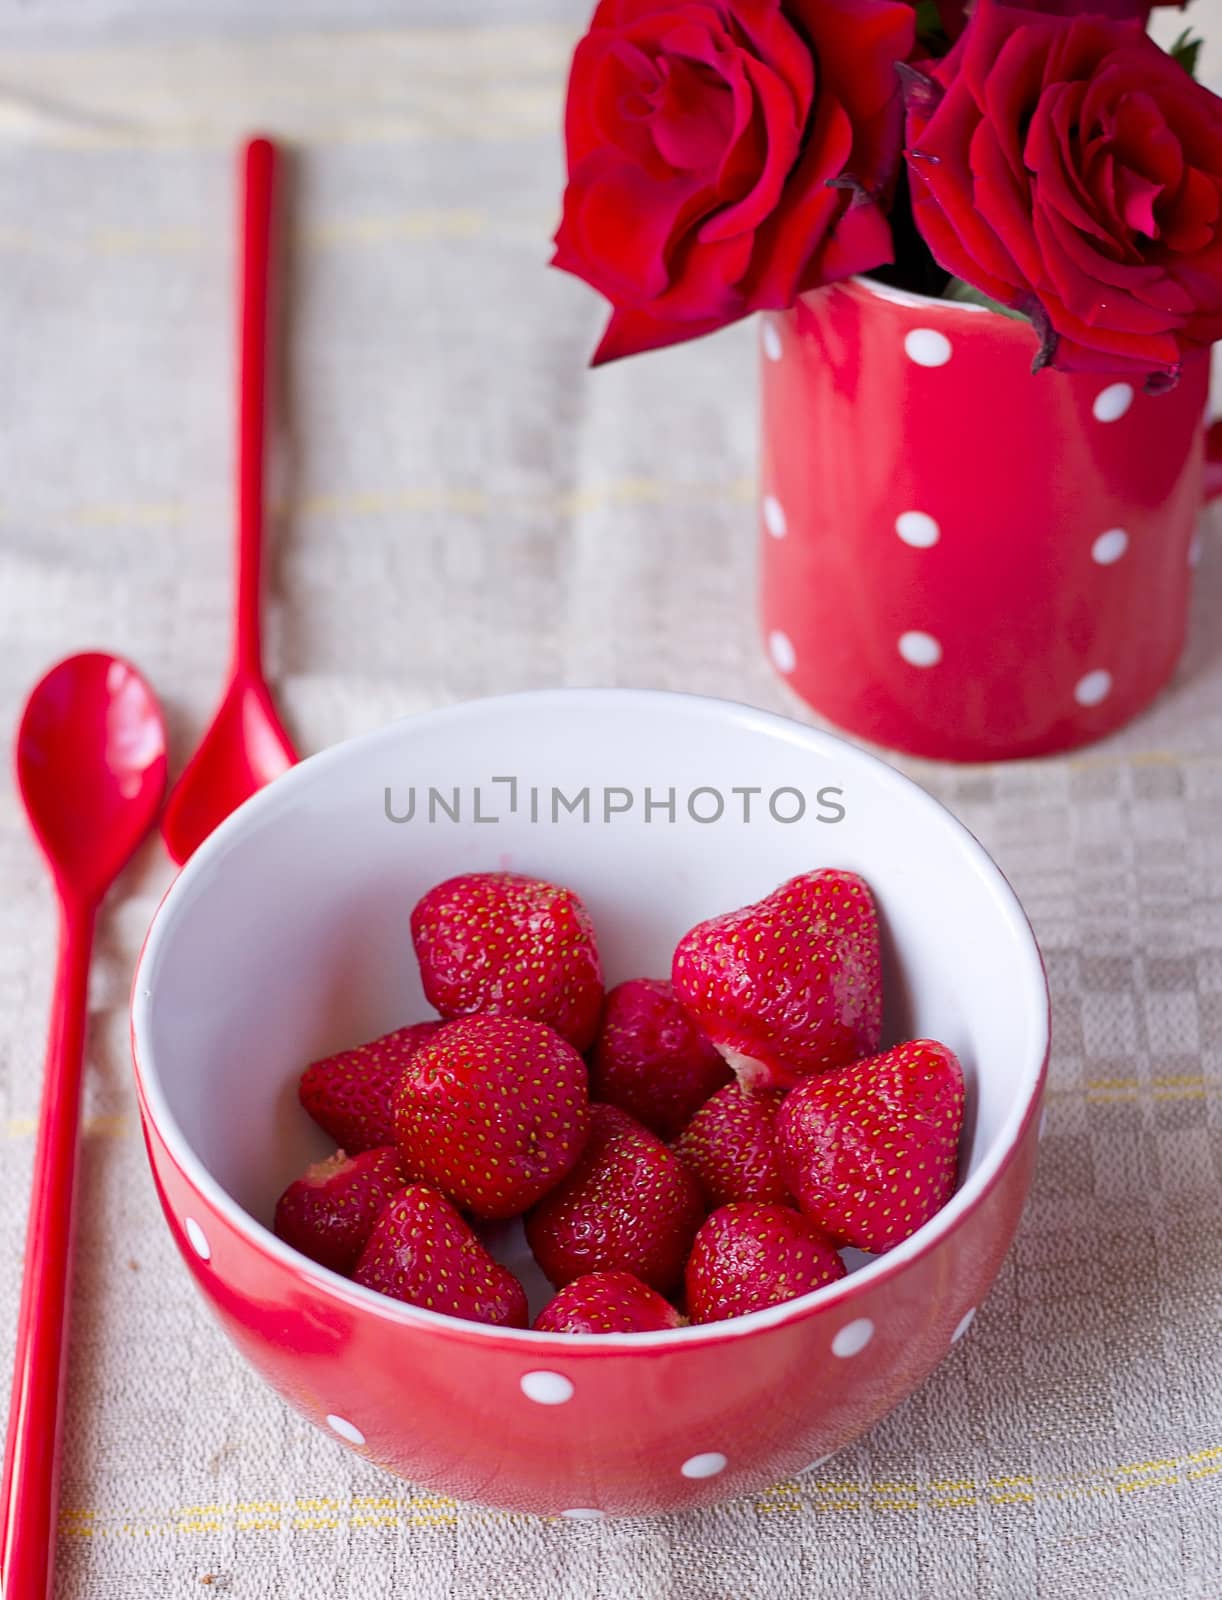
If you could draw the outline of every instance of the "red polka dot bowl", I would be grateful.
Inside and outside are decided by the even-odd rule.
[[[531,693],[463,705],[400,722],[308,759],[242,806],[192,856],[155,916],[135,977],[132,1026],[139,1100],[152,1170],[168,1224],[199,1289],[238,1350],[301,1412],[362,1456],[435,1491],[519,1511],[587,1517],[672,1511],[758,1490],[839,1450],[905,1398],[962,1338],[1011,1244],[1036,1157],[1048,1042],[1048,1001],[1041,958],[1017,898],[977,841],[928,795],[884,763],[830,735],[745,706],[661,693],[577,690]],[[297,1077],[307,1061],[427,1015],[407,928],[411,905],[432,884],[459,871],[510,868],[571,884],[588,903],[610,981],[667,972],[676,939],[698,919],[757,898],[794,873],[823,864],[858,870],[873,884],[884,928],[888,1038],[934,1035],[959,1052],[970,1089],[959,1188],[947,1207],[905,1243],[822,1291],[732,1322],[653,1335],[576,1338],[472,1325],[386,1299],[308,1262],[269,1230],[277,1193],[328,1146],[295,1102]],[[546,1297],[515,1223],[498,1228],[492,1247],[526,1279],[535,1311]]]
[[[1174,390],[1154,396],[1108,376],[1030,371],[1037,344],[1029,323],[978,307],[891,290],[863,279],[815,292],[762,322],[761,607],[766,649],[776,670],[806,702],[837,725],[878,744],[928,757],[972,761],[1029,757],[1082,745],[1110,733],[1140,712],[1168,682],[1182,651],[1203,493],[1208,360],[1189,362]]]

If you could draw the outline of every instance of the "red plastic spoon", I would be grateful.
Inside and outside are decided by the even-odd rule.
[[[297,762],[296,751],[276,712],[262,669],[260,625],[260,577],[264,511],[264,477],[269,319],[268,310],[276,152],[270,141],[256,137],[242,151],[242,222],[237,503],[238,537],[238,577],[233,654],[228,686],[211,726],[172,791],[162,819],[162,833],[172,858],[181,864],[226,816],[250,795]]]
[[[17,743],[17,779],[31,826],[51,869],[60,905],[59,947],[28,1225],[0,1506],[0,1591],[6,1600],[46,1600],[51,1591],[56,1515],[60,1384],[67,1325],[71,1254],[71,1226],[90,955],[95,914],[108,888],[156,819],[166,782],[166,737],[160,710],[147,684],[131,665],[110,655],[90,653],[67,658],[52,669],[33,690],[25,710]]]

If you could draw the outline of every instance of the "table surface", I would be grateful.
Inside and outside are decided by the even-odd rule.
[[[543,269],[561,179],[556,134],[565,62],[581,13],[569,0],[431,0],[391,27],[386,4],[217,4],[201,39],[193,0],[3,0],[0,20],[0,726],[13,726],[25,690],[56,655],[99,644],[130,652],[165,696],[179,765],[211,711],[226,650],[229,595],[231,145],[254,124],[292,140],[286,434],[277,467],[277,540],[269,603],[274,681],[300,745],[312,751],[405,712],[514,687],[601,683],[687,688],[792,710],[759,654],[751,602],[756,539],[754,329],[589,375],[601,308],[582,286]],[[535,1600],[1027,1599],[1200,1600],[1222,1596],[1222,1247],[1217,1226],[1222,1134],[1222,528],[1206,522],[1190,648],[1170,691],[1120,736],[1068,760],[968,768],[903,763],[983,837],[1023,896],[1046,953],[1056,1012],[1048,1130],[1023,1231],[971,1332],[924,1388],[861,1442],[814,1472],[713,1512],[603,1526],[544,1522],[468,1508],[382,1476],[289,1411],[249,1372],[204,1312],[161,1224],[136,1125],[125,1007],[134,956],[171,869],[155,843],[127,871],[101,925],[93,980],[58,1592],[72,1600],[168,1600],[214,1592],[276,1600],[366,1594]],[[10,786],[0,799],[0,1307],[15,1305],[53,947],[52,900]],[[1194,10],[1215,33],[1206,71],[1221,80],[1222,2]],[[8,1373],[13,1331],[11,1308],[0,1319],[0,1371]]]

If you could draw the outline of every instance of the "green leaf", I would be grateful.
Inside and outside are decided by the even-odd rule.
[[[940,12],[936,0],[917,0],[915,8],[915,29],[917,38],[936,56],[944,56],[950,47],[950,42],[943,30]]]
[[[1193,38],[1191,27],[1184,30],[1170,48],[1169,54],[1186,69],[1189,75],[1195,78],[1198,59],[1203,42],[1202,37]]]
[[[942,297],[953,301],[977,305],[1012,319],[1027,320],[1023,312],[1004,305],[988,296],[974,286],[959,278],[952,278],[942,292]]]

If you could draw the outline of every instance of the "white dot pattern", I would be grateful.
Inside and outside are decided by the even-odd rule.
[[[1108,386],[1097,395],[1093,404],[1093,413],[1096,420],[1105,423],[1117,421],[1127,413],[1134,399],[1134,388],[1128,383],[1120,382]]]
[[[325,1419],[327,1424],[339,1437],[356,1446],[363,1446],[366,1441],[363,1432],[349,1421],[341,1416],[333,1414],[328,1414]]]
[[[952,345],[946,335],[937,330],[925,328],[909,330],[904,339],[904,351],[914,363],[923,367],[932,368],[943,366],[951,359]]]
[[[779,362],[783,355],[783,348],[780,335],[773,321],[769,318],[764,318],[762,329],[762,343],[765,354],[770,361]]]
[[[702,1479],[712,1477],[721,1473],[727,1465],[727,1457],[719,1452],[704,1452],[691,1457],[684,1462],[680,1469],[683,1476],[692,1479]]]
[[[1110,694],[1113,680],[1111,674],[1103,669],[1096,669],[1088,673],[1079,680],[1074,691],[1075,700],[1083,707],[1093,707],[1103,702]]]
[[[976,1315],[976,1309],[973,1307],[968,1310],[960,1320],[953,1333],[951,1340],[952,1344],[959,1342],[969,1329]]]
[[[1092,546],[1092,558],[1097,564],[1105,566],[1118,562],[1125,555],[1129,542],[1129,537],[1126,531],[1120,528],[1115,528],[1098,535]]]
[[[920,631],[910,631],[903,634],[898,641],[898,650],[903,660],[914,667],[925,668],[937,665],[942,660],[942,648],[940,642],[931,634]]]
[[[875,1324],[868,1318],[861,1318],[848,1323],[839,1330],[832,1341],[832,1353],[840,1358],[849,1358],[858,1354],[871,1342],[875,1331]]]
[[[770,535],[778,539],[784,538],[787,532],[787,519],[783,508],[775,496],[769,495],[764,497],[762,509],[765,525]]]
[[[778,671],[787,675],[794,671],[797,661],[795,649],[787,634],[779,630],[774,630],[769,634],[768,645],[771,658]]]
[[[569,1378],[551,1371],[539,1370],[525,1373],[520,1380],[521,1390],[528,1399],[543,1405],[559,1405],[567,1402],[573,1397],[574,1387]]]
[[[184,1222],[184,1228],[188,1239],[197,1256],[206,1263],[211,1260],[211,1249],[207,1238],[198,1222],[193,1217],[185,1217]]]
[[[930,548],[938,542],[941,534],[940,526],[933,517],[924,512],[912,510],[904,512],[897,517],[895,527],[898,537],[906,544],[912,547],[921,549]]]

